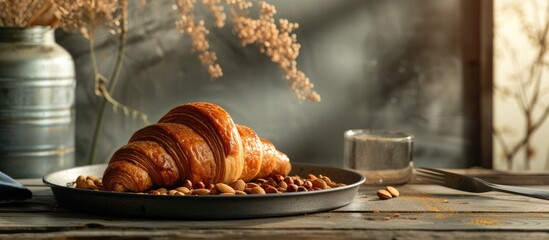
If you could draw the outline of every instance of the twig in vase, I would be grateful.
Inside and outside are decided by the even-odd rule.
[[[120,5],[121,13],[119,42],[118,49],[118,53],[115,67],[112,74],[111,80],[106,88],[105,86],[106,78],[99,73],[96,62],[93,38],[90,38],[90,55],[95,76],[96,82],[96,93],[97,93],[103,96],[96,122],[88,163],[91,164],[95,163],[95,160],[97,152],[97,145],[101,129],[103,125],[104,115],[107,103],[111,103],[115,112],[117,108],[121,108],[128,115],[137,116],[139,115],[145,125],[149,124],[147,115],[141,112],[128,107],[115,100],[112,96],[118,82],[123,63],[126,44],[128,23],[127,18],[127,0],[121,0]]]

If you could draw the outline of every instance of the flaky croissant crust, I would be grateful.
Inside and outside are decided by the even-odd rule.
[[[222,108],[216,104],[204,102],[194,102],[175,107],[160,119],[158,123],[143,128],[135,132],[130,139],[128,144],[122,147],[114,153],[103,176],[103,183],[106,190],[115,191],[127,191],[142,192],[153,188],[177,186],[187,179],[193,182],[216,183],[231,183],[239,179],[247,181],[276,174],[287,175],[291,169],[289,158],[283,153],[277,150],[272,143],[259,137],[254,130],[248,127],[235,124],[228,113]]]

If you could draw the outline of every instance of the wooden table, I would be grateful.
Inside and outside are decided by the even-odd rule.
[[[33,199],[24,202],[0,205],[0,239],[27,238],[79,238],[129,237],[223,239],[261,238],[272,239],[341,239],[364,238],[415,239],[439,238],[444,239],[549,239],[549,201],[495,192],[474,194],[457,191],[438,186],[413,183],[398,187],[401,193],[400,197],[388,200],[380,200],[376,195],[376,188],[362,187],[352,203],[342,208],[328,212],[286,217],[222,221],[153,220],[120,218],[93,215],[71,211],[57,205],[50,189],[42,184],[40,179],[18,180],[33,191]],[[536,185],[535,187],[549,189],[549,185]]]

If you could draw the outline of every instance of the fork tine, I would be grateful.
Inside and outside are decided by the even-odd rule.
[[[440,185],[458,190],[472,192],[484,192],[491,191],[491,188],[479,181],[475,178],[468,176],[454,173],[442,170],[430,168],[418,168],[418,172],[427,174],[437,176],[444,179],[442,184]]]
[[[475,180],[481,183],[486,185],[491,186],[496,185],[490,182],[488,182],[477,177],[473,177]]]
[[[471,177],[459,174],[458,174],[451,172],[438,169],[428,168],[423,167],[419,169],[429,171],[433,171],[431,172],[441,175],[439,176],[448,177],[466,178],[471,178]]]
[[[448,174],[449,172],[437,169],[424,167],[422,167],[418,169],[427,170],[433,172],[435,172],[441,174]]]
[[[443,175],[436,173],[431,172],[423,170],[424,169],[417,169],[417,172],[420,174],[416,176],[419,178],[417,179],[423,182],[426,182],[439,184],[443,184],[445,183],[445,179]]]
[[[426,175],[418,175],[417,178],[419,181],[428,183],[443,184],[445,183],[444,179],[440,179],[440,178],[433,177]]]
[[[417,172],[421,174],[427,175],[435,177],[444,178],[444,175],[436,172],[432,172],[424,169],[416,169]]]
[[[432,170],[432,169],[420,167],[421,168],[416,168],[417,171],[426,172],[430,174],[432,174],[443,175],[444,173],[445,172],[436,171]]]

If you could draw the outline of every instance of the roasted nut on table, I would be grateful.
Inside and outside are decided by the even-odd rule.
[[[386,190],[381,189],[376,192],[378,193],[376,193],[379,198],[383,200],[391,199],[392,197],[392,195]]]
[[[398,197],[400,195],[399,191],[395,188],[391,186],[387,186],[386,189],[392,196],[393,197]]]
[[[400,195],[399,191],[395,188],[391,186],[387,186],[386,189],[381,189],[376,192],[378,193],[376,193],[379,198],[383,200],[391,199],[392,198],[397,197]]]

